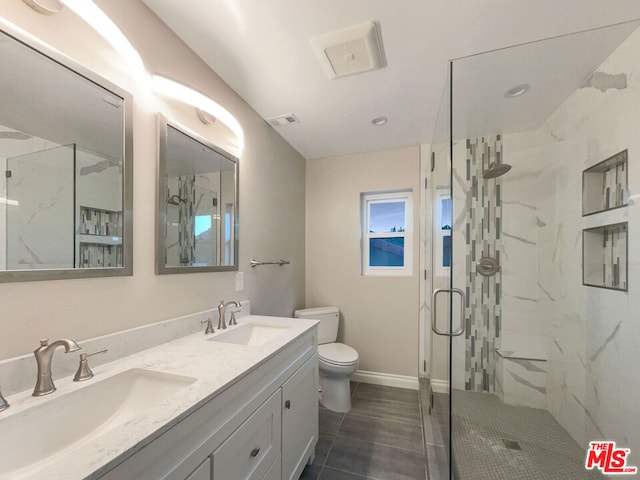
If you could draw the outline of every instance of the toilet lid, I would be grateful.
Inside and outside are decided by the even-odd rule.
[[[349,346],[341,343],[329,343],[327,344],[322,344],[318,346],[318,351],[320,359],[328,363],[340,365],[351,365],[358,362],[358,354],[356,350]]]

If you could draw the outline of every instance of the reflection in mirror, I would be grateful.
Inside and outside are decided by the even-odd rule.
[[[121,275],[132,275],[131,237],[131,97],[115,86],[52,52],[42,53],[22,42],[19,38],[0,31],[0,103],[0,169],[3,173],[0,182],[0,281],[19,281]]]
[[[188,134],[160,117],[160,139],[157,244],[157,273],[181,273],[207,271],[237,270],[238,180],[238,159],[193,133]]]

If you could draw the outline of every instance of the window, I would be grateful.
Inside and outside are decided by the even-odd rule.
[[[365,193],[361,195],[362,213],[362,275],[412,275],[412,191],[402,191],[382,193]]]
[[[435,249],[436,254],[435,263],[436,274],[441,276],[448,275],[451,265],[451,243],[452,221],[452,204],[448,186],[445,188],[438,188],[436,192],[434,234],[436,244]]]

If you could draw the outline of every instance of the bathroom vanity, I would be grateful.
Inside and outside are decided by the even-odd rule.
[[[25,392],[11,396],[11,410],[0,415],[0,430],[15,432],[14,441],[6,436],[8,450],[0,460],[14,463],[14,468],[0,467],[0,479],[38,478],[59,479],[80,478],[118,480],[126,479],[227,480],[253,479],[257,480],[298,479],[306,463],[312,461],[318,436],[318,390],[317,329],[315,321],[250,315],[238,319],[238,325],[207,335],[197,333],[94,368],[95,378],[87,382],[72,382],[70,377],[55,381],[59,390],[49,396],[36,398]],[[54,448],[60,451],[25,452],[19,449]],[[114,411],[108,410],[110,402],[119,404]],[[22,458],[23,466],[10,459]],[[77,437],[67,436],[70,429]],[[56,438],[62,442],[53,448]],[[90,422],[96,424],[82,430]]]

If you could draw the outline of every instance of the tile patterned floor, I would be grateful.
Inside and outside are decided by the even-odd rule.
[[[346,414],[339,414],[320,407],[319,420],[320,433],[314,464],[306,467],[299,480],[426,480],[425,466],[426,458],[424,446],[418,391],[358,383],[352,383],[352,410]]]
[[[306,467],[299,480],[426,480],[448,480],[448,463],[444,445],[449,441],[448,426],[445,421],[449,402],[445,395],[435,394],[432,416],[428,414],[428,384],[421,383],[420,396],[417,391],[365,384],[352,383],[352,410],[346,414],[336,413],[320,407],[319,414],[320,433],[313,465]],[[590,480],[605,479],[599,472],[584,470],[584,451],[545,410],[505,405],[494,395],[454,391],[453,398],[454,419],[453,424],[454,480]],[[517,442],[520,449],[508,448],[504,440]]]

